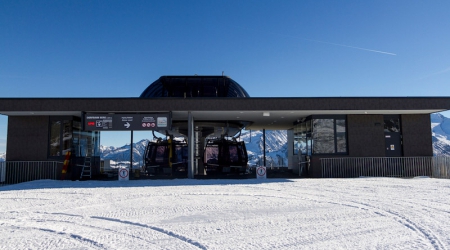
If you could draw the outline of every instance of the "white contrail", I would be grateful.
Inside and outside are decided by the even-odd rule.
[[[355,49],[372,52],[377,53],[385,54],[387,55],[396,56],[397,54],[389,52],[364,48],[353,46],[328,42],[318,40],[303,38],[296,36],[270,32],[265,32],[265,34],[269,34],[274,35],[287,37],[292,38],[299,39],[307,41],[315,42],[332,45]],[[244,29],[248,30],[252,30],[250,29],[248,29],[244,28]]]
[[[356,49],[367,51],[378,53],[386,54],[389,55],[396,56],[396,54],[394,53],[382,51],[370,49],[358,47],[346,45],[333,43],[327,42],[317,40],[309,39],[305,39],[304,37],[304,40],[316,42],[332,45],[344,47]]]
[[[420,80],[434,76],[442,74],[450,71],[450,66],[449,68],[442,70],[438,72],[433,73],[420,78],[418,79]]]
[[[444,73],[450,71],[450,67],[446,69],[435,73],[431,75],[435,75]]]

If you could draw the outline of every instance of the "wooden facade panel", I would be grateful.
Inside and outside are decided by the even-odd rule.
[[[348,135],[348,147],[349,157],[384,157],[385,155],[384,127],[383,124],[384,124],[383,115],[348,115],[347,117]]]
[[[401,115],[401,125],[403,141],[403,156],[433,156],[432,136],[431,129],[431,124],[430,115],[426,114],[419,114],[417,115]]]
[[[8,118],[7,149],[6,161],[47,161],[48,144],[49,124],[48,126],[49,116],[11,116]]]

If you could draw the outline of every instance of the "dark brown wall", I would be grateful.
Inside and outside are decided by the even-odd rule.
[[[348,135],[348,147],[349,157],[385,157],[384,123],[383,115],[347,115]]]
[[[48,140],[48,128],[49,116],[10,116],[8,119],[7,146],[7,150],[6,161],[43,161],[47,160]]]
[[[356,157],[385,157],[384,121],[383,115],[347,115],[347,123],[348,155],[331,155],[311,156],[311,164],[309,173],[309,177],[317,178],[321,177],[322,173],[320,159],[323,158]]]
[[[401,128],[403,139],[403,156],[433,156],[432,136],[430,114],[420,114],[418,115],[401,115]]]

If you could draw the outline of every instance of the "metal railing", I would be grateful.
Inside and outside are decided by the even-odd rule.
[[[450,179],[450,157],[442,156],[437,156],[433,158],[433,168],[432,177],[435,178],[441,178]]]
[[[56,180],[60,176],[62,164],[61,162],[51,161],[10,161],[6,162],[0,162],[0,185],[7,185],[36,180],[45,179],[52,179]]]
[[[364,176],[373,177],[406,177],[427,176],[435,178],[450,178],[450,157],[440,156],[433,157],[354,157],[332,158],[321,158],[320,161],[322,174],[322,178],[352,178]]]

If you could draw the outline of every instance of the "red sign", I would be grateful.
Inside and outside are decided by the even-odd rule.
[[[88,122],[88,126],[95,126],[95,122]]]

